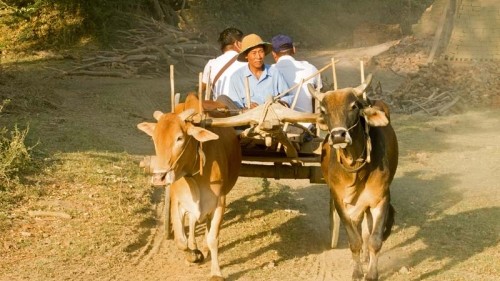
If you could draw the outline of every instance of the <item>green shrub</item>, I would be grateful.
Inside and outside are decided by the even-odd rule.
[[[0,191],[12,186],[13,184],[17,183],[21,173],[27,169],[31,161],[30,151],[34,148],[26,146],[25,139],[29,131],[29,127],[23,130],[18,128],[16,124],[12,130],[8,130],[6,127],[0,128]],[[4,100],[0,106],[0,113],[9,102],[9,100]]]

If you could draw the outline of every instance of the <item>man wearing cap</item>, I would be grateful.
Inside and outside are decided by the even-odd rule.
[[[229,80],[231,76],[236,70],[245,65],[244,62],[235,61],[241,49],[241,41],[243,37],[242,31],[236,28],[231,27],[222,31],[219,36],[218,40],[221,50],[224,53],[216,58],[209,60],[204,69],[202,79],[202,90],[204,91],[208,83],[212,90],[212,97],[215,101],[219,95],[228,95],[229,84]]]
[[[269,96],[275,96],[286,91],[289,87],[281,73],[276,68],[264,63],[265,56],[271,52],[271,44],[262,40],[257,34],[249,34],[242,39],[242,50],[239,54],[237,60],[243,62],[247,62],[247,65],[237,70],[231,77],[229,87],[229,98],[235,103],[238,108],[246,108],[250,103],[250,109],[266,102]],[[280,99],[282,103],[290,104],[292,100],[291,95],[286,95]],[[251,99],[248,101],[247,95]],[[247,87],[249,92],[247,93]]]
[[[291,85],[299,84],[302,79],[309,77],[318,71],[316,67],[306,61],[298,61],[293,56],[296,51],[292,38],[286,35],[281,34],[273,37],[271,41],[272,43],[272,49],[273,57],[276,63],[274,65],[282,74],[288,84]],[[322,89],[322,83],[320,74],[318,74],[303,83],[302,87],[300,90],[294,110],[304,112],[313,112],[313,99],[307,88],[307,84],[312,84],[317,89]],[[291,91],[295,96],[296,89]]]

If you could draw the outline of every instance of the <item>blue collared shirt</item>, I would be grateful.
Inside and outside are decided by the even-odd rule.
[[[275,96],[286,91],[289,87],[284,78],[277,68],[266,64],[265,63],[264,68],[259,80],[252,73],[247,65],[237,70],[231,77],[229,87],[229,92],[228,96],[241,108],[246,106],[245,78],[248,77],[251,101],[260,104],[265,103],[269,96]],[[293,99],[290,93],[281,98],[281,99],[290,105]]]

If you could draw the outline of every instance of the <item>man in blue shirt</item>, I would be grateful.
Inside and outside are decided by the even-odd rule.
[[[257,34],[249,34],[243,38],[241,51],[238,57],[238,61],[247,62],[247,66],[244,66],[234,72],[230,80],[228,97],[236,104],[238,108],[253,108],[261,104],[265,103],[270,96],[276,96],[288,90],[289,86],[280,72],[276,68],[264,63],[265,56],[270,53],[272,48],[270,43],[263,41]],[[288,94],[281,98],[280,102],[290,106],[293,99],[292,95]],[[247,82],[249,91],[250,103],[247,98],[246,86]]]
[[[313,76],[313,77],[306,81],[304,81],[298,95],[294,110],[302,112],[313,112],[313,98],[308,90],[308,84],[312,84],[317,89],[322,89],[322,83],[320,74],[312,76],[318,72],[316,67],[306,61],[301,61],[297,60],[293,57],[296,53],[296,49],[293,42],[292,38],[286,35],[280,34],[272,38],[272,54],[276,63],[274,65],[282,74],[289,85],[299,84],[302,79]],[[297,90],[294,90],[294,96]]]

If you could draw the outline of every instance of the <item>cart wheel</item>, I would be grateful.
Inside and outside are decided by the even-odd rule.
[[[170,209],[171,205],[170,194],[171,185],[167,184],[166,186],[165,184],[165,193],[164,218],[165,216],[164,222],[165,232],[165,236],[168,240],[172,239],[172,235],[171,214]]]
[[[330,201],[330,220],[331,240],[331,248],[336,248],[338,243],[340,228],[340,218],[337,211],[336,211],[334,203],[332,198]]]

